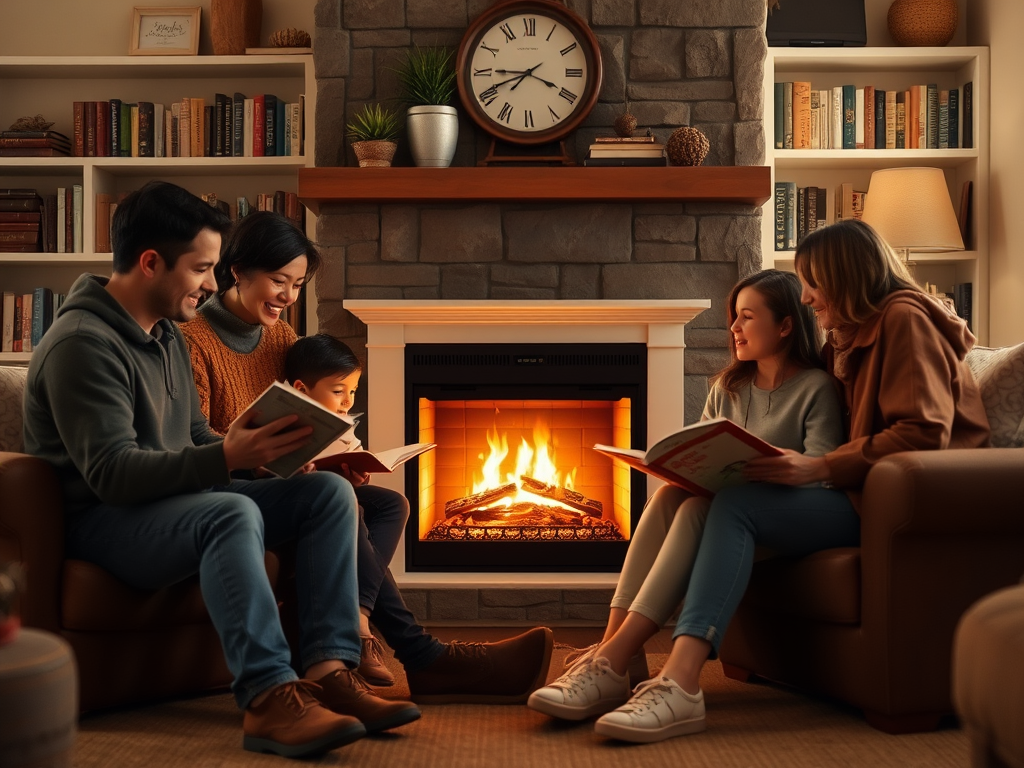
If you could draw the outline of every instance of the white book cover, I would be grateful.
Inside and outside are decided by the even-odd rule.
[[[0,351],[5,352],[13,352],[13,323],[15,311],[15,294],[12,292],[3,292],[2,319],[2,337],[0,337]]]
[[[56,210],[57,243],[56,246],[57,253],[67,253],[66,232],[66,187],[57,187],[56,192],[57,201]]]
[[[830,134],[832,138],[833,149],[842,149],[843,125],[844,121],[843,110],[843,91],[842,86],[835,86],[832,90],[831,104],[832,108],[832,117],[830,129]]]
[[[243,157],[253,157],[254,103],[254,99],[250,98],[244,99],[243,116]]]
[[[829,149],[833,148],[831,133],[831,91],[827,89],[821,89],[819,93],[820,117],[819,116],[820,149]]]
[[[436,447],[436,443],[417,443],[374,453],[366,450],[347,450],[343,437],[331,445],[313,460],[319,470],[329,469],[347,465],[351,471],[363,474],[374,473],[392,473],[394,469],[415,457]]]
[[[863,87],[855,89],[855,149],[864,149],[865,143],[865,95]]]
[[[22,295],[21,336],[22,348],[21,352],[32,352],[32,329],[33,307],[33,293],[29,292]]]
[[[290,103],[288,108],[292,116],[291,123],[291,130],[289,136],[289,142],[290,148],[288,153],[292,156],[301,156],[302,152],[302,115],[300,103]]]
[[[73,253],[83,253],[83,185],[75,184],[72,188],[72,199],[73,209],[72,214],[73,236]]]

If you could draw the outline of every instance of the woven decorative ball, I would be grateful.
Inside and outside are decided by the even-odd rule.
[[[638,124],[637,118],[633,115],[628,110],[617,118],[614,123],[614,129],[617,135],[621,137],[631,137]]]
[[[670,164],[677,166],[698,166],[702,164],[709,151],[710,145],[706,136],[700,130],[688,126],[684,126],[673,131],[666,143],[665,151]]]
[[[945,46],[952,38],[958,25],[958,9],[957,0],[895,0],[889,8],[887,20],[890,33],[896,43],[903,46]]]
[[[276,32],[271,35],[270,40],[271,46],[284,48],[288,47],[301,48],[309,47],[311,44],[311,37],[306,31],[294,28],[287,28]]]

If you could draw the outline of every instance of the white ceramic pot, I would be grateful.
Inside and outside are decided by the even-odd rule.
[[[407,110],[407,134],[412,156],[417,167],[448,167],[453,159],[456,149],[458,137],[458,115],[455,107],[445,106],[414,106]]]

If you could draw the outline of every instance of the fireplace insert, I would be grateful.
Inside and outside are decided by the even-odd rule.
[[[647,495],[645,478],[590,449],[596,443],[646,448],[647,349],[645,344],[510,344],[408,344],[405,349],[406,442],[434,442],[437,448],[406,464],[406,491],[412,510],[405,535],[407,571],[487,572],[617,572]]]

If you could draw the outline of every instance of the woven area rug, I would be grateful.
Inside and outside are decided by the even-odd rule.
[[[629,745],[597,737],[590,722],[572,724],[557,722],[521,706],[424,705],[421,720],[388,734],[370,737],[303,764],[400,768],[619,768],[629,765],[716,768],[828,768],[868,766],[872,768],[966,768],[969,764],[967,738],[954,727],[926,734],[891,736],[870,728],[856,710],[768,684],[742,684],[725,678],[718,663],[707,664],[702,679],[708,710],[708,731],[651,745]],[[218,694],[91,716],[82,720],[73,760],[76,768],[186,768],[288,765],[283,758],[242,751],[241,716],[229,694]],[[550,677],[556,677],[570,648],[594,642],[601,634],[597,629],[557,628]],[[518,629],[506,628],[446,628],[433,630],[440,639],[492,640],[515,635]],[[672,642],[665,631],[646,644],[652,672],[663,664]],[[400,665],[390,659],[388,664],[399,680],[385,695],[399,697],[408,692]]]

